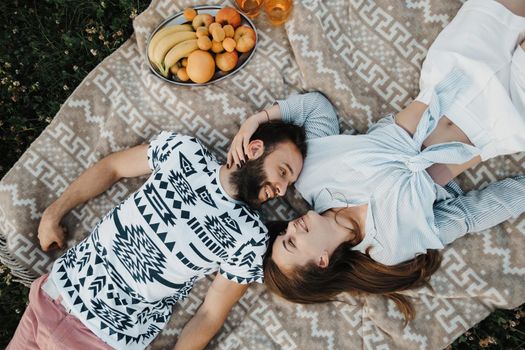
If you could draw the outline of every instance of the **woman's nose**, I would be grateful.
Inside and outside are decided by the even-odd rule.
[[[288,222],[287,228],[283,236],[289,236],[295,229],[295,225],[293,220]]]

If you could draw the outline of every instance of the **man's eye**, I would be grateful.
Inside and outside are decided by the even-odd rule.
[[[283,178],[286,174],[286,170],[282,168],[280,170],[280,174]]]

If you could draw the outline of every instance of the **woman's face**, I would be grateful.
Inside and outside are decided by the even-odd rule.
[[[338,228],[332,216],[326,216],[320,215],[313,211],[310,211],[301,217],[289,222],[285,233],[277,237],[273,244],[272,253],[272,258],[277,265],[283,272],[292,269],[297,266],[303,266],[312,261],[324,268],[328,263],[329,257],[333,251],[332,247],[335,242],[331,242],[336,235],[329,234]]]

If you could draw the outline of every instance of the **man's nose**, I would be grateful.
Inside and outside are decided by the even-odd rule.
[[[280,182],[276,183],[277,196],[284,196],[286,193],[288,186],[289,185],[285,182]]]

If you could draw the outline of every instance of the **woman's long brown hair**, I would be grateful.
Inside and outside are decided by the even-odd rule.
[[[270,246],[265,259],[264,266],[265,283],[270,290],[290,301],[303,304],[323,303],[330,301],[337,301],[336,297],[340,292],[381,294],[393,300],[405,317],[406,321],[412,320],[416,314],[409,300],[398,292],[409,289],[420,287],[428,283],[431,275],[439,268],[441,261],[441,256],[438,250],[427,250],[426,254],[417,255],[414,259],[395,265],[389,266],[376,262],[368,255],[352,249],[353,245],[351,242],[344,242],[336,249],[330,258],[328,266],[323,268],[312,262],[293,271],[285,273],[279,269],[272,258],[272,247],[274,239],[286,228],[286,222],[272,222],[267,224],[270,234]]]

